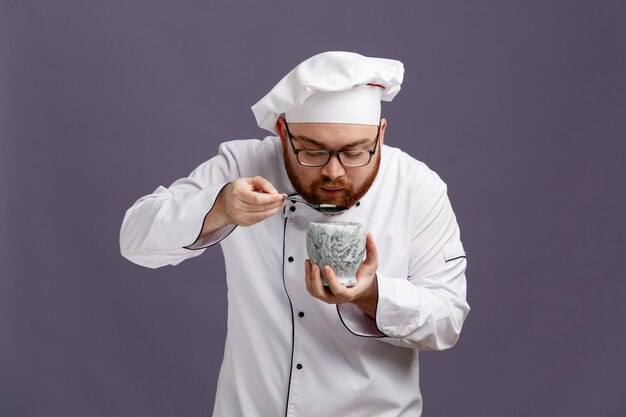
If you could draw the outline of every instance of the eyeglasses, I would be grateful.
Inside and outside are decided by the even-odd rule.
[[[374,148],[370,150],[334,150],[312,149],[296,149],[293,143],[292,137],[288,125],[285,121],[286,128],[290,143],[297,160],[301,165],[311,167],[320,167],[326,165],[334,154],[336,154],[340,163],[346,167],[360,167],[368,165],[376,151],[380,132],[380,125],[379,125],[375,141]]]

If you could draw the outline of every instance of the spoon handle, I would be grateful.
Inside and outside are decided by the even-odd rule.
[[[283,199],[291,201],[300,202],[307,204],[309,203],[300,198],[296,197],[289,196],[287,195],[283,195]]]

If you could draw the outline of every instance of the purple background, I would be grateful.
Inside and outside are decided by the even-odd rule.
[[[626,79],[626,3],[622,1],[356,1],[279,2],[177,1],[34,1],[0,0],[0,417],[210,416],[225,336],[226,304],[222,253],[217,247],[174,268],[142,269],[119,255],[118,236],[124,212],[139,197],[184,175],[214,154],[220,141],[263,136],[249,108],[298,62],[323,50],[346,50],[404,61],[406,72],[402,92],[382,109],[389,122],[386,143],[403,148],[438,172],[447,183],[467,252],[470,314],[459,343],[450,351],[421,354],[424,416],[532,416],[605,417],[626,415],[625,197]]]

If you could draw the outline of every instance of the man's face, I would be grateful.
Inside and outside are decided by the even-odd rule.
[[[310,167],[301,165],[298,161],[289,142],[284,120],[280,118],[277,122],[277,129],[281,134],[281,140],[286,170],[295,190],[307,201],[314,204],[332,204],[350,207],[360,200],[370,187],[376,177],[380,165],[381,151],[386,125],[385,119],[381,119],[379,142],[376,151],[369,164],[361,167],[345,167],[339,162],[337,155],[333,155],[328,163],[321,167]],[[323,123],[290,123],[289,128],[295,149],[354,150],[373,150],[378,126],[366,125]]]

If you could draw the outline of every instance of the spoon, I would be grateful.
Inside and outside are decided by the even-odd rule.
[[[303,203],[320,212],[323,214],[331,215],[334,214],[339,214],[349,209],[344,206],[337,205],[331,204],[312,204],[300,198],[291,196],[283,195],[283,199],[288,200],[294,202],[298,202]]]

